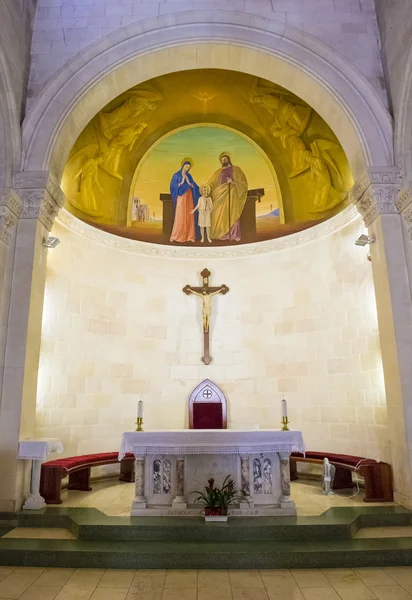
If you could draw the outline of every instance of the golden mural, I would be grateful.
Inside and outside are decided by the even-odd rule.
[[[183,244],[190,242],[212,243],[256,241],[262,227],[265,214],[279,220],[279,200],[281,196],[275,171],[264,153],[247,138],[230,129],[209,124],[183,128],[166,136],[153,146],[140,162],[134,178],[132,207],[130,224],[140,239],[155,242],[161,236],[167,242]],[[188,149],[190,157],[186,156]]]
[[[114,100],[91,121],[77,140],[65,169],[62,185],[67,199],[66,208],[76,216],[94,226],[117,235],[154,243],[185,245],[250,243],[294,233],[328,219],[346,206],[353,181],[349,165],[340,143],[328,125],[308,104],[281,87],[245,74],[220,70],[197,70],[166,75],[135,87]]]

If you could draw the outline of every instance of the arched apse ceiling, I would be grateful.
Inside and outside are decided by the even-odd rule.
[[[112,101],[90,121],[74,145],[64,172],[62,186],[67,198],[66,208],[78,218],[119,235],[156,243],[193,242],[190,235],[174,237],[169,230],[174,224],[167,204],[172,174],[179,170],[185,156],[191,156],[191,175],[197,185],[209,181],[214,207],[211,218],[211,238],[222,243],[230,227],[222,221],[242,217],[242,235],[233,234],[233,241],[253,242],[289,234],[314,225],[336,214],[348,204],[348,193],[353,184],[352,174],[347,159],[338,139],[324,120],[304,101],[287,90],[268,81],[236,71],[217,69],[198,69],[167,74],[136,86]],[[230,154],[234,170],[230,171],[233,185],[228,191],[227,202],[221,199],[212,175],[220,168],[219,157],[224,152]],[[236,175],[245,180],[241,193]],[[129,199],[135,202],[134,213]],[[218,179],[227,171],[221,169]],[[193,209],[198,199],[193,197]],[[176,211],[176,197],[172,208]]]
[[[93,116],[113,99],[128,89],[151,78],[175,71],[202,68],[225,68],[252,74],[284,87],[311,104],[331,127],[341,142],[356,178],[369,166],[389,166],[393,165],[392,146],[392,126],[389,114],[368,82],[352,66],[326,46],[298,30],[275,21],[250,15],[221,11],[210,12],[197,10],[168,15],[128,26],[111,34],[93,44],[64,66],[39,97],[25,123],[23,135],[24,145],[23,170],[50,170],[54,177],[60,179],[70,149],[81,132]]]

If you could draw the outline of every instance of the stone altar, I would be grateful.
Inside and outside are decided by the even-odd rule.
[[[261,430],[250,431],[228,430],[191,430],[155,431],[129,432],[124,433],[119,454],[120,461],[128,451],[135,455],[135,482],[136,492],[131,511],[132,516],[174,515],[179,516],[194,516],[202,514],[203,508],[199,505],[192,505],[196,495],[189,492],[203,490],[209,477],[214,477],[219,486],[227,475],[231,475],[237,487],[248,494],[250,503],[229,510],[231,516],[296,515],[296,508],[290,493],[289,455],[293,452],[305,452],[305,445],[300,431]]]

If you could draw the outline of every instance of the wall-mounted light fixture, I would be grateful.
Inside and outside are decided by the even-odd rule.
[[[46,239],[43,240],[43,247],[48,248],[53,248],[57,247],[60,243],[60,241],[58,238],[50,236]]]
[[[355,245],[363,247],[367,245],[371,245],[372,244],[376,241],[374,237],[371,237],[365,234],[363,234],[355,241]],[[367,258],[370,262],[371,260],[371,255],[369,251],[368,253]]]
[[[355,245],[363,247],[369,244],[370,245],[376,241],[375,238],[369,236],[365,234],[363,234],[355,241]]]

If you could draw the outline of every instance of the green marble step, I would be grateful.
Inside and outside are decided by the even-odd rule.
[[[388,539],[371,539],[330,541],[320,540],[310,542],[280,541],[226,542],[215,543],[126,541],[109,541],[6,539],[0,540],[0,565],[87,568],[131,568],[162,569],[166,568],[181,569],[214,569],[229,568],[233,569],[268,568],[310,568],[399,566],[412,564],[412,538]]]
[[[18,526],[18,520],[17,513],[13,513],[9,512],[7,513],[0,513],[0,529],[3,529],[9,527],[9,528],[13,528]],[[4,532],[3,534],[0,535],[4,535]]]
[[[0,538],[6,534],[13,529],[15,528],[10,526],[8,527],[6,527],[0,526]]]
[[[381,506],[377,507],[344,507],[330,509],[318,517],[275,517],[229,518],[228,523],[206,523],[202,517],[111,517],[94,508],[70,508],[48,507],[40,511],[22,511],[16,514],[19,527],[52,527],[67,528],[80,540],[120,541],[197,542],[224,542],[283,541],[350,540],[362,527],[404,526],[412,524],[412,512],[400,506]]]

